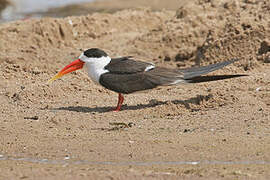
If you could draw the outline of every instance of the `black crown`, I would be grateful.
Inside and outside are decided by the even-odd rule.
[[[84,50],[84,55],[88,57],[89,58],[95,58],[106,57],[108,56],[104,51],[97,48],[93,48],[89,49],[85,51]]]

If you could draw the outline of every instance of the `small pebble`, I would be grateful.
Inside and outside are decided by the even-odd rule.
[[[34,120],[38,120],[40,118],[38,116],[34,116],[32,117],[24,117],[24,119]]]
[[[69,160],[71,158],[69,156],[65,156],[64,160]]]
[[[256,92],[261,91],[259,90],[263,87],[258,87],[257,89],[256,87]]]
[[[73,23],[71,19],[68,21],[70,25],[73,25]]]
[[[131,127],[137,125],[135,123],[131,122],[129,122],[128,125],[128,127]]]
[[[131,145],[132,144],[135,142],[130,140],[128,141]]]

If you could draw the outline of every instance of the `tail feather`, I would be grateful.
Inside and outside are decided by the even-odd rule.
[[[221,75],[205,76],[200,76],[189,79],[184,80],[189,83],[198,83],[205,82],[214,81],[227,79],[239,77],[244,76],[248,76],[246,75],[241,74],[237,75]]]
[[[188,68],[187,69],[173,70],[165,68],[157,67],[149,71],[146,71],[145,74],[147,78],[148,81],[155,86],[166,86],[175,85],[183,83],[196,83],[221,80],[238,77],[245,76],[247,75],[215,75],[201,76],[208,73],[222,68],[234,62],[238,61],[238,59],[233,59],[231,60],[215,64],[212,64],[207,66]]]
[[[222,68],[228,65],[237,61],[239,60],[237,59],[233,59],[231,60],[214,64],[209,65],[207,66],[197,67],[185,69],[179,70],[184,74],[184,78],[185,80],[189,80],[191,79],[208,73]]]

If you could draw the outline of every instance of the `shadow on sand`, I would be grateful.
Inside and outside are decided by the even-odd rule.
[[[209,95],[198,95],[195,97],[186,100],[182,100],[164,101],[159,101],[155,99],[150,100],[148,104],[143,104],[135,105],[131,106],[123,105],[121,111],[128,110],[137,110],[142,109],[155,107],[161,105],[167,104],[171,102],[171,103],[176,104],[180,104],[184,105],[186,109],[189,109],[193,111],[197,111],[196,109],[192,109],[190,105],[190,104],[194,104],[199,105],[202,101],[206,101],[212,98],[214,96],[211,94],[207,94]],[[112,111],[114,107],[110,106],[98,107],[90,108],[92,107],[78,106],[67,106],[69,107],[64,107],[54,108],[50,110],[58,110],[69,111],[78,112],[91,113],[95,112],[99,113],[103,113]]]

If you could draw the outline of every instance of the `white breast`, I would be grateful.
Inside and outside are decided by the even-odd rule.
[[[107,70],[103,68],[110,63],[111,59],[110,57],[102,57],[100,58],[89,58],[86,60],[85,61],[87,69],[88,75],[94,82],[99,84],[99,80],[101,75],[110,71]]]

